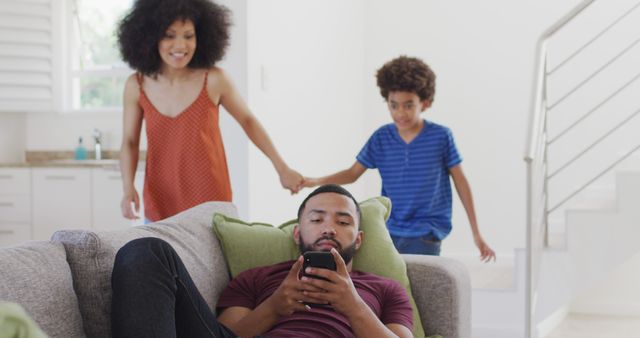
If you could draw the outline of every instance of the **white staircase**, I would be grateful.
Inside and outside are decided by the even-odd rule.
[[[566,211],[566,247],[549,247],[543,251],[538,289],[541,296],[537,300],[536,325],[542,323],[539,332],[542,336],[570,311],[573,301],[586,290],[592,288],[610,277],[616,269],[640,252],[640,171],[624,171],[615,173],[615,196],[613,206],[609,198],[604,198],[601,205],[594,204],[591,196],[581,208],[569,207]],[[613,314],[602,308],[600,314]]]
[[[582,295],[580,306],[586,312],[592,313],[591,309],[603,303],[601,298],[597,304],[589,304],[588,297],[584,299],[583,292],[601,283],[615,272],[620,265],[636,255],[640,262],[640,170],[616,172],[608,184],[601,184],[586,190],[564,209],[558,212],[566,214],[561,225],[557,217],[551,238],[558,242],[544,249],[541,257],[538,288],[540,296],[536,301],[537,310],[535,323],[541,338],[557,325],[569,312],[576,297]],[[526,251],[518,248],[512,258],[513,263],[495,266],[461,258],[469,270],[472,282],[472,338],[525,338],[525,307]],[[605,311],[600,314],[617,314],[621,312],[620,308],[626,309],[625,314],[640,314],[640,303],[626,304],[608,304],[609,312]]]
[[[622,263],[640,250],[640,172],[621,172],[616,174],[616,183],[617,199],[616,208],[605,210],[568,210],[567,215],[567,237],[568,251],[573,254],[577,270],[583,278],[580,282],[588,284],[593,278],[586,278],[589,273],[595,278],[603,272],[608,272],[613,267]]]
[[[527,243],[525,299],[525,338],[543,337],[572,310],[572,305],[581,292],[601,282],[613,273],[614,269],[640,252],[640,165],[630,165],[630,171],[623,170],[640,151],[640,108],[638,98],[640,91],[640,68],[637,61],[640,56],[640,0],[601,1],[584,0],[547,30],[538,41],[535,79],[525,160],[527,164]]]
[[[505,272],[493,268],[498,274],[493,284],[485,284],[480,286],[474,286],[474,281],[478,275],[473,266],[469,267],[473,287],[472,294],[472,338],[517,338],[524,337],[525,311],[525,289],[526,267],[525,260],[527,252],[523,249],[516,249],[512,260],[511,273],[512,277],[510,285],[504,286],[505,282],[501,275]],[[492,270],[491,263],[486,263],[485,269]]]

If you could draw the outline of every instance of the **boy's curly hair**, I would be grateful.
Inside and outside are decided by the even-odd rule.
[[[118,43],[123,60],[129,64],[132,68],[146,75],[153,76],[159,72],[162,62],[158,50],[158,43],[164,36],[168,27],[177,20],[189,20],[193,22],[196,31],[197,47],[192,59],[189,64],[188,68],[209,68],[222,58],[229,43],[230,12],[226,7],[216,4],[209,0],[136,0],[130,11],[121,21],[118,28]]]
[[[422,101],[424,100],[433,101],[435,93],[435,84],[436,76],[429,66],[421,60],[417,58],[404,56],[400,56],[384,64],[377,72],[376,76],[381,95],[387,100],[390,92],[397,91],[403,91],[416,93]]]

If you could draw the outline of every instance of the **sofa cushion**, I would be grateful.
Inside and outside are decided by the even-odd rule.
[[[78,306],[78,300],[74,291],[70,269],[66,259],[65,250],[61,243],[39,242],[27,242],[19,246],[0,249],[0,300],[19,303],[47,335],[51,337],[63,337],[67,338],[86,337],[82,325],[82,318]]]
[[[158,237],[171,244],[183,261],[200,292],[210,307],[214,309],[220,293],[228,282],[227,269],[217,239],[212,233],[210,221],[212,213],[219,212],[237,215],[236,207],[227,202],[207,202],[167,219],[149,225],[134,227],[125,231],[100,232],[80,231],[58,231],[53,236],[53,241],[62,242],[66,248],[82,315],[85,320],[85,331],[89,337],[111,337],[110,311],[111,307],[111,274],[116,253],[125,244],[134,239],[144,237]]]
[[[221,214],[216,214],[213,219],[214,229],[220,241],[229,270],[232,277],[247,269],[255,267],[269,265],[288,260],[296,259],[300,254],[298,248],[293,239],[293,230],[298,220],[291,220],[277,227],[264,223],[249,223]],[[353,258],[353,269],[376,274],[396,280],[404,286],[410,297],[413,309],[414,337],[424,337],[424,333],[418,310],[414,302],[404,260],[395,248],[387,230],[385,221],[389,216],[391,208],[390,200],[385,197],[375,197],[359,203],[362,215],[360,227],[364,234],[363,244]]]
[[[471,285],[469,273],[464,265],[459,261],[451,258],[436,256],[405,254],[403,258],[407,265],[407,271],[412,284],[417,305],[422,312],[429,314],[428,320],[423,323],[426,334],[439,334],[445,337],[471,337]]]

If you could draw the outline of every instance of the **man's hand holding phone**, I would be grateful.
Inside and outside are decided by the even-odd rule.
[[[333,256],[330,252],[324,251],[307,251],[303,256],[303,275],[312,278],[318,278],[323,279],[325,278],[315,275],[307,273],[307,268],[320,268],[329,270],[336,271],[337,267]]]
[[[312,301],[304,292],[325,292],[318,287],[308,284],[301,280],[304,275],[304,268],[310,264],[325,266],[327,261],[326,255],[330,256],[333,266],[335,266],[335,262],[332,255],[326,251],[320,254],[325,256],[318,260],[315,256],[306,261],[304,256],[300,256],[292,266],[287,276],[276,290],[261,306],[268,308],[270,313],[275,313],[278,317],[291,315],[294,311],[307,311],[311,309],[310,304]],[[319,305],[326,305],[326,302],[316,301]]]
[[[327,268],[308,267],[304,268],[301,282],[311,287],[302,291],[306,299],[312,299],[311,303],[322,304],[329,304],[337,311],[348,317],[355,315],[365,307],[367,306],[358,294],[349,275],[348,270],[344,261],[335,248],[330,251],[336,266],[335,272]]]
[[[324,269],[334,271],[337,269],[335,260],[332,254],[326,251],[309,251],[303,254],[303,263],[302,276],[308,278],[319,279],[327,281],[330,279],[308,272],[314,269]],[[331,305],[321,302],[305,302],[305,304],[311,307],[326,307]],[[309,292],[312,290],[307,287],[308,290],[304,292]],[[324,293],[326,290],[318,290]]]

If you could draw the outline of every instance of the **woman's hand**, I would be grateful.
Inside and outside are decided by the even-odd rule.
[[[140,209],[139,196],[136,190],[132,189],[129,193],[125,193],[121,201],[121,207],[122,215],[127,219],[134,220],[139,218],[138,214]],[[133,202],[134,208],[131,207]]]
[[[290,190],[292,194],[296,194],[302,187],[304,181],[304,177],[298,172],[289,168],[285,168],[279,175],[281,185],[286,189]]]

